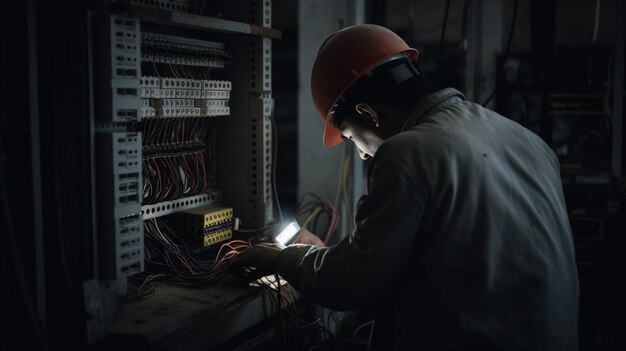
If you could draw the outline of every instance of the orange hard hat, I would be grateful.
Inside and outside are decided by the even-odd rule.
[[[343,141],[340,131],[330,122],[331,113],[337,101],[352,84],[375,67],[383,63],[392,56],[403,53],[410,59],[416,61],[420,53],[415,49],[409,47],[403,39],[389,29],[377,25],[367,24],[349,26],[333,34],[324,42],[319,50],[312,70],[311,83],[312,97],[317,110],[324,121],[325,125],[323,137],[323,145],[327,147],[335,146]]]

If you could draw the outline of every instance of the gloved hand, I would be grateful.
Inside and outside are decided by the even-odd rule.
[[[277,267],[277,261],[279,253],[286,247],[276,243],[260,243],[251,248],[251,249],[240,254],[232,260],[231,268],[241,273],[246,280],[253,281],[262,277],[276,273]]]

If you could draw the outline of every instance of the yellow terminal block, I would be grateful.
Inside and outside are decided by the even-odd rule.
[[[186,232],[189,244],[196,247],[206,247],[220,242],[232,238],[233,232],[233,209],[228,207],[204,207],[185,211]]]
[[[226,229],[211,233],[205,233],[204,236],[204,247],[209,246],[219,242],[227,240],[232,238],[233,233],[232,228],[227,228],[229,229]]]

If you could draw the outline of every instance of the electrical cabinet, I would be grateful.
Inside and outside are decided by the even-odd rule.
[[[212,261],[205,257],[221,254],[214,249],[233,237],[235,224],[245,228],[263,228],[276,223],[273,174],[275,159],[272,86],[272,40],[281,37],[281,31],[271,28],[272,1],[129,0],[125,1],[94,0],[90,1],[30,2],[25,10],[34,34],[31,49],[33,79],[42,93],[28,102],[42,108],[38,123],[41,132],[41,165],[43,219],[46,235],[42,237],[42,283],[46,288],[39,297],[42,316],[54,345],[82,346],[103,340],[122,302],[128,303],[128,292],[142,290],[134,285],[138,273],[145,284],[151,275],[196,278],[206,284],[224,270],[223,257]],[[208,252],[201,260],[188,259],[192,264],[216,268],[200,277],[194,277],[198,267],[190,265],[188,275],[158,271],[180,264],[180,253],[188,249],[196,253]]]

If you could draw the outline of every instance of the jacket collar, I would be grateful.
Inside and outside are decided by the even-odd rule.
[[[412,113],[408,116],[403,126],[402,131],[405,131],[414,127],[422,119],[426,116],[434,113],[440,110],[444,107],[448,105],[448,103],[443,103],[454,97],[457,97],[463,100],[465,100],[464,94],[453,88],[445,88],[423,98]],[[450,102],[458,100],[453,98]]]

